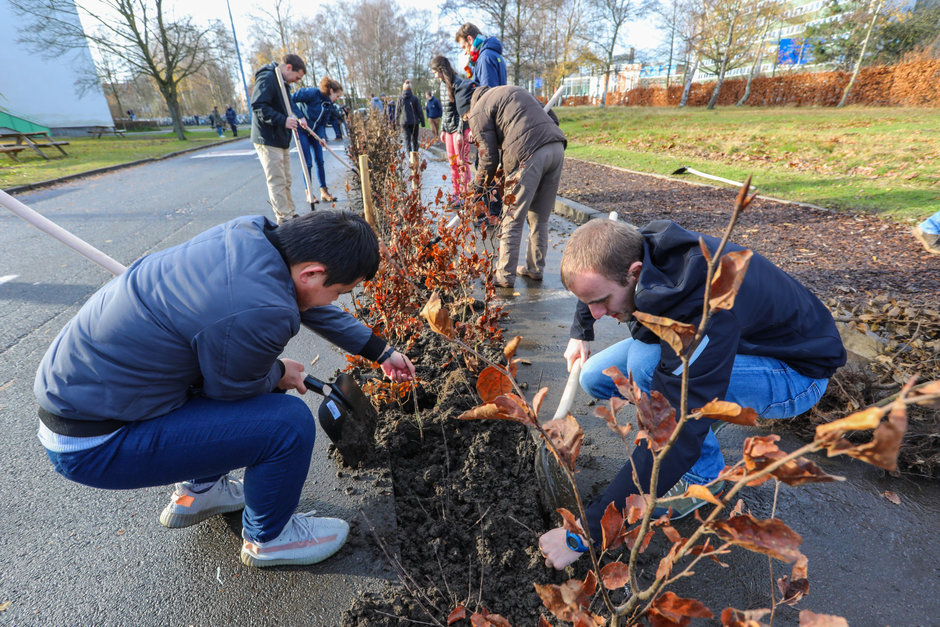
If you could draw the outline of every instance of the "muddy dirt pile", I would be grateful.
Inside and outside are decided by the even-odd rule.
[[[474,380],[439,337],[425,333],[409,353],[416,358],[416,373],[423,382],[420,393],[399,406],[383,407],[377,436],[378,456],[389,460],[394,487],[397,521],[396,543],[400,551],[400,571],[408,582],[407,589],[394,585],[381,596],[363,598],[346,614],[345,626],[401,625],[409,620],[428,621],[428,609],[437,621],[447,616],[459,603],[475,609],[481,605],[496,613],[511,616],[514,624],[535,624],[542,605],[531,584],[562,581],[547,570],[537,548],[537,537],[548,525],[541,512],[533,472],[534,441],[522,425],[501,421],[462,421],[455,418],[479,403]]]

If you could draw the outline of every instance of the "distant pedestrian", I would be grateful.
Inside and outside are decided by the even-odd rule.
[[[419,127],[425,127],[425,120],[421,105],[418,99],[412,92],[410,81],[406,81],[403,85],[403,91],[398,101],[396,118],[397,124],[402,127],[406,152],[414,152],[418,150],[418,137]]]
[[[436,139],[440,132],[440,128],[442,113],[442,107],[441,102],[430,90],[425,93],[426,98],[425,109],[430,129]]]
[[[344,115],[342,110],[337,103],[333,103],[332,107],[331,124],[335,135],[335,139],[341,140],[343,136],[342,129],[342,125],[344,121]]]
[[[233,137],[237,137],[237,115],[235,111],[230,105],[226,105],[225,117],[233,133]]]
[[[469,97],[473,90],[462,87],[466,83],[468,87],[473,84],[456,76],[456,72],[448,59],[441,54],[432,59],[430,67],[434,75],[441,83],[439,92],[442,111],[442,131],[439,137],[444,144],[451,170],[452,194],[452,202],[458,206],[462,204],[470,179],[469,156],[469,126],[461,119],[456,102],[458,92],[466,96],[466,108],[469,109]]]
[[[505,62],[502,56],[503,49],[500,40],[495,37],[487,37],[481,33],[477,26],[469,22],[462,25],[456,33],[456,40],[469,60],[464,69],[465,77],[471,79],[480,86],[495,87],[507,84],[507,71]]]
[[[371,96],[371,104],[372,108],[380,112],[383,111],[384,108],[382,100],[373,93]]]
[[[286,87],[302,78],[306,71],[305,63],[297,54],[287,54],[281,63],[270,63],[257,70],[251,101],[252,117],[251,138],[266,176],[269,198],[279,224],[296,216],[296,209],[290,192],[291,182],[289,151],[292,129],[298,128],[298,121],[285,106],[275,71],[280,73]]]
[[[220,137],[224,137],[224,133],[223,129],[224,123],[224,119],[216,106],[214,106],[212,111],[210,114],[210,125],[214,127],[219,136]]]

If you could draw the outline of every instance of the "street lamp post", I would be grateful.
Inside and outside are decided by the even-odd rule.
[[[239,69],[240,70],[246,99],[246,106],[250,115],[251,109],[251,101],[242,61],[235,31],[234,22],[230,6],[229,0],[226,0],[227,9],[229,14],[232,32]]]

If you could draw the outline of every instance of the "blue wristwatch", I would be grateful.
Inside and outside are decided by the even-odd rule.
[[[584,543],[583,539],[580,535],[576,534],[569,530],[566,530],[566,543],[569,549],[581,553],[588,551],[588,547]]]

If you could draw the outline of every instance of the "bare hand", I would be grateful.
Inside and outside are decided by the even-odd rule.
[[[298,120],[299,125],[303,128],[305,129],[309,129],[309,127],[306,118],[302,118]]]
[[[285,122],[285,127],[290,130],[296,129],[298,125],[298,120],[294,117],[288,117]]]
[[[380,365],[385,375],[389,377],[392,381],[404,381],[414,379],[415,370],[414,366],[407,356],[397,351],[396,351]]]
[[[307,390],[304,382],[305,374],[303,364],[294,360],[283,358],[280,360],[284,364],[285,372],[278,384],[278,388],[284,390],[289,390],[294,389],[303,395]]]
[[[324,138],[320,138],[319,142],[321,145],[321,146],[325,147],[327,144],[326,140]]]
[[[542,554],[545,558],[545,566],[552,567],[558,570],[562,570],[579,558],[583,554],[572,550],[567,546],[566,537],[566,530],[562,527],[558,527],[543,534],[539,539],[539,548]]]
[[[590,342],[571,338],[569,341],[564,354],[566,362],[569,373],[575,361],[580,357],[583,365],[591,354]]]

